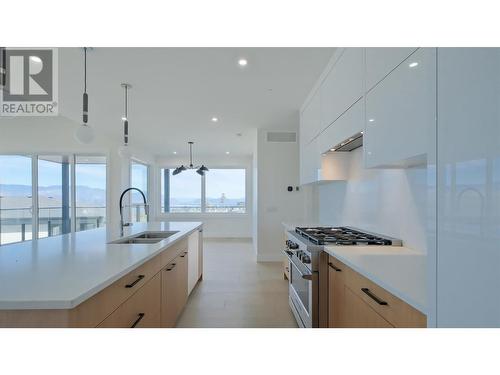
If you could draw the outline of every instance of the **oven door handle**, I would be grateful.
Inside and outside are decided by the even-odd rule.
[[[289,250],[283,250],[283,252],[287,258],[290,260],[288,261],[292,261],[293,252]]]

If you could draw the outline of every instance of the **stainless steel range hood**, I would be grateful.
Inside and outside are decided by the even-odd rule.
[[[363,132],[360,132],[355,134],[347,139],[339,143],[330,149],[331,152],[349,152],[362,146],[363,144]]]

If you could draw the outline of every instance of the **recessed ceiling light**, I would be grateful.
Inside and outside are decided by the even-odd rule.
[[[375,120],[372,118],[367,121],[371,122],[374,122]]]
[[[128,119],[126,117],[122,117],[122,120],[125,121]]]
[[[231,153],[228,151],[225,152],[227,156],[228,155]]]
[[[238,60],[238,64],[243,67],[246,66],[247,66],[248,62],[247,59],[243,58],[241,58]]]
[[[218,118],[216,117],[212,117],[211,120],[213,122],[218,122]]]
[[[364,134],[363,130],[362,132],[361,130],[360,134]]]
[[[37,56],[31,56],[30,58],[33,62],[37,63],[41,63],[41,59]]]
[[[178,153],[175,151],[173,151],[173,154],[176,155]]]
[[[412,68],[417,66],[420,64],[417,62],[413,62],[409,64],[409,67]]]
[[[330,151],[333,152],[337,149],[334,148],[331,148]]]

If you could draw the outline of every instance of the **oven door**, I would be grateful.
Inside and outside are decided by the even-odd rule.
[[[314,274],[303,265],[290,259],[289,299],[291,307],[299,325],[308,328],[312,328],[313,312],[313,282]]]

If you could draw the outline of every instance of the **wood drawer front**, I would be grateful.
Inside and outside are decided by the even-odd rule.
[[[353,292],[386,320],[395,327],[406,328],[426,328],[426,316],[414,308],[365,277],[361,275],[333,257],[332,257],[336,265],[342,269],[345,285]]]
[[[158,273],[142,287],[129,299],[102,322],[98,326],[98,328],[156,328],[160,327],[160,306],[161,284],[161,275]]]
[[[150,280],[156,274],[162,269],[162,253],[137,268],[121,278],[100,292],[83,303],[73,310],[72,319],[72,326],[79,327],[95,327],[135,293]]]
[[[167,249],[161,254],[162,260],[160,269],[158,269],[158,272],[163,268],[167,266],[170,263],[179,255],[183,252],[188,250],[188,239],[186,238],[182,240],[171,246]]]
[[[343,301],[344,303],[343,318],[339,327],[348,328],[394,328],[394,327],[353,291],[348,286],[344,285]]]

